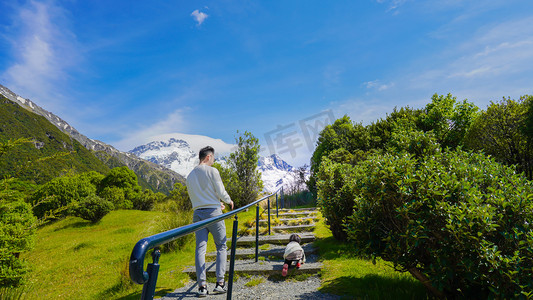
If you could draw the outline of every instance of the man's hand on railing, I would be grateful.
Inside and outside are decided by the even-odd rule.
[[[232,200],[229,204],[229,205],[233,211],[234,205],[233,201]],[[221,202],[221,210],[224,210],[225,208],[225,206],[223,202]]]

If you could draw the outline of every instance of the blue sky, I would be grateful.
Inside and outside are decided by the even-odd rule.
[[[484,109],[490,101],[533,93],[533,1],[458,1],[375,0],[342,1],[34,1],[0,0],[0,83],[61,117],[88,137],[106,142],[124,151],[148,142],[155,136],[174,132],[208,136],[232,143],[237,130],[248,130],[260,139],[266,154],[274,150],[290,163],[297,165],[308,163],[311,151],[301,122],[310,122],[315,130],[332,119],[348,114],[354,121],[366,124],[383,117],[396,106],[424,107],[434,93],[443,94],[451,93],[460,100],[467,99]]]

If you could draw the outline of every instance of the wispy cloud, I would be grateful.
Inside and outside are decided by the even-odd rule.
[[[186,123],[184,117],[184,115],[187,109],[178,109],[167,115],[166,118],[151,125],[137,130],[127,132],[121,140],[113,144],[114,146],[123,151],[128,151],[135,147],[151,141],[153,137],[172,132],[186,132]]]
[[[388,89],[394,86],[394,83],[389,83],[387,84],[383,83],[379,80],[376,80],[372,81],[364,82],[363,84],[367,89],[371,89],[379,91],[383,91]]]
[[[50,110],[55,110],[60,106],[58,102],[62,90],[59,86],[68,79],[67,70],[76,64],[80,57],[76,45],[76,38],[65,26],[65,12],[60,8],[52,4],[30,1],[27,5],[20,7],[14,15],[10,33],[7,38],[11,43],[12,63],[0,76],[7,86],[20,94],[38,101],[40,105]]]
[[[397,10],[400,6],[404,5],[408,0],[376,0],[377,3],[383,4],[388,6],[387,11],[393,11]]]
[[[483,106],[489,101],[505,96],[517,97],[526,93],[531,93],[531,82],[526,82],[529,76],[533,62],[533,18],[529,17],[505,22],[495,22],[485,25],[471,35],[466,37],[461,41],[450,41],[450,46],[445,48],[436,56],[428,57],[420,62],[418,74],[413,73],[409,75],[402,74],[402,78],[410,78],[407,82],[400,84],[417,89],[432,89],[436,91],[452,92],[461,98],[476,99],[484,99],[476,104]]]
[[[208,17],[209,16],[205,13],[198,10],[196,10],[192,12],[191,15],[196,22],[197,22],[197,26],[200,26]]]

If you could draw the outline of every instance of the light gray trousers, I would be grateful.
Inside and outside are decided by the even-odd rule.
[[[195,263],[198,287],[206,285],[206,266],[205,259],[208,237],[210,232],[213,236],[217,251],[216,264],[216,274],[217,282],[223,282],[226,269],[227,260],[226,231],[224,220],[210,225],[207,227],[195,232],[196,236],[196,240]],[[193,223],[223,214],[220,207],[218,208],[213,208],[195,209],[193,216]]]

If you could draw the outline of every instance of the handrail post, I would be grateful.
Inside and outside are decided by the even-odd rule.
[[[258,262],[258,252],[259,234],[259,204],[257,204],[256,207],[256,235],[255,252],[255,262]]]
[[[278,209],[278,195],[276,192],[276,218],[279,218]]]
[[[281,204],[282,208],[285,208],[284,199],[283,187],[282,185],[281,192]]]
[[[271,227],[270,210],[270,198],[269,196],[267,200],[268,214],[268,235],[271,235]]]
[[[230,265],[229,276],[229,280],[227,294],[227,300],[231,300],[232,296],[233,279],[234,275],[234,267],[236,251],[237,238],[238,224],[238,217],[236,214],[235,217],[233,224],[232,240],[231,251]]]
[[[161,254],[159,248],[155,248],[152,253],[153,263],[147,265],[147,273],[149,274],[149,278],[147,282],[143,286],[143,288],[141,296],[141,300],[152,300],[154,297],[159,268],[160,266],[158,262]]]

